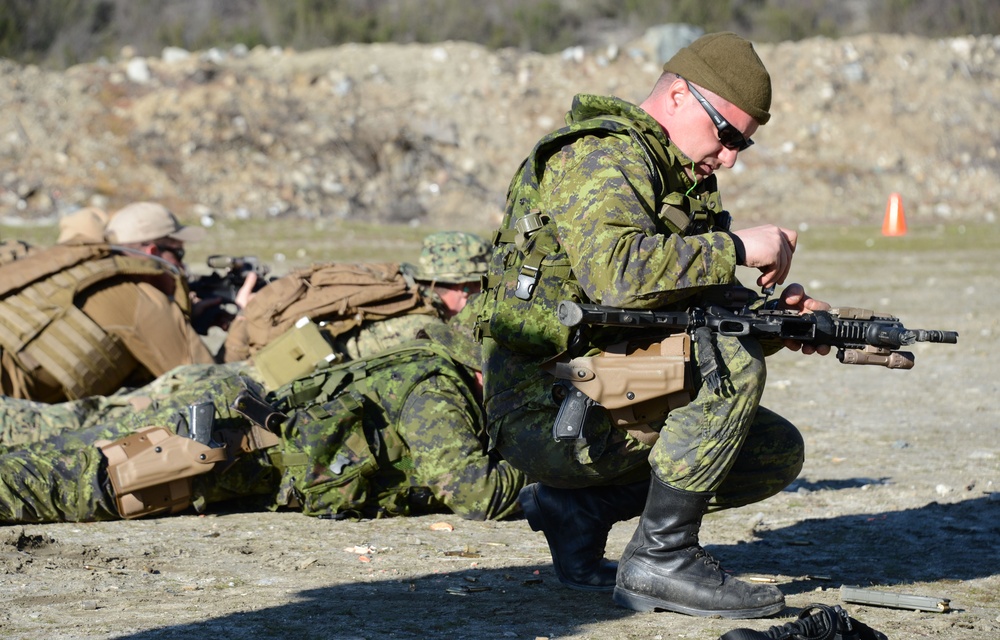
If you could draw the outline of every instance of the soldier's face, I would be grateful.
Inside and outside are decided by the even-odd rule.
[[[723,126],[732,130],[727,134],[723,135],[721,141],[718,121],[693,92],[688,92],[683,104],[677,111],[680,126],[671,126],[670,130],[674,143],[695,164],[690,170],[698,180],[706,178],[722,167],[731,168],[735,163],[742,145],[732,142],[738,137],[743,139],[745,144],[758,127],[756,121],[743,111],[712,93],[704,92],[702,97],[722,119]]]
[[[157,251],[156,255],[182,270],[184,269],[183,259],[185,254],[184,246],[183,242],[169,238],[165,238],[157,241],[154,245]]]
[[[478,293],[481,287],[480,282],[468,282],[470,283],[452,284],[437,284],[438,293],[448,310],[449,317],[452,317],[460,312],[466,305],[471,295]]]
[[[740,130],[729,122],[712,104],[709,100],[690,83],[686,82],[687,89],[696,99],[712,120],[717,132],[720,143],[728,149],[736,151],[743,151],[755,143],[749,136],[744,136]]]

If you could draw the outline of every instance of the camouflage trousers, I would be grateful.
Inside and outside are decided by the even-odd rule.
[[[689,404],[672,411],[660,425],[652,425],[660,435],[651,447],[614,426],[603,411],[590,411],[582,440],[555,441],[551,433],[558,406],[552,396],[553,378],[546,377],[524,390],[522,406],[502,416],[488,415],[493,442],[502,456],[533,479],[552,486],[570,488],[635,482],[652,473],[671,486],[684,491],[715,493],[710,510],[737,507],[771,497],[793,481],[800,472],[804,458],[804,444],[800,433],[791,423],[760,405],[766,373],[761,346],[755,341],[717,335],[715,350],[724,385],[720,394],[712,391],[696,377],[697,394]],[[701,361],[698,346],[694,345],[694,360]]]
[[[106,461],[95,443],[101,440],[116,440],[144,426],[164,426],[171,430],[186,429],[187,407],[195,402],[212,401],[216,407],[215,430],[246,429],[247,421],[228,407],[248,382],[237,366],[228,365],[190,365],[176,368],[140,390],[105,398],[93,398],[53,405],[8,399],[2,399],[4,446],[0,447],[0,523],[30,522],[89,521],[119,518],[106,477]],[[229,461],[220,469],[194,479],[195,507],[225,500],[272,494],[278,484],[278,474],[264,454],[259,452]],[[8,437],[17,444],[7,446]]]
[[[153,424],[175,429],[180,420],[185,418],[187,405],[207,400],[214,401],[220,411],[228,412],[228,406],[223,406],[215,399],[227,397],[227,390],[232,390],[239,375],[250,376],[252,368],[243,362],[224,365],[185,365],[168,372],[144,387],[107,396],[95,396],[67,402],[52,404],[0,397],[0,454],[22,444],[45,441],[58,449],[92,445],[95,440],[107,439]],[[108,429],[106,436],[98,429],[102,424]]]

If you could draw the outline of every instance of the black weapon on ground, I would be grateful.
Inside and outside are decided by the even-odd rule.
[[[759,631],[748,628],[740,628],[732,630],[722,635],[718,640],[888,640],[886,635],[851,616],[839,605],[832,606],[815,603],[807,606],[800,612],[796,620],[780,625],[771,627],[766,631]]]
[[[561,301],[557,310],[559,322],[570,327],[586,324],[641,328],[659,328],[671,331],[688,330],[697,340],[700,329],[728,336],[748,336],[764,339],[794,340],[804,344],[827,345],[837,349],[838,360],[845,364],[866,364],[882,366],[892,369],[911,369],[914,364],[913,354],[899,349],[920,342],[956,344],[958,336],[956,331],[908,329],[897,317],[864,309],[846,307],[808,313],[773,308],[772,302],[752,310],[748,303],[732,305],[716,304],[675,312],[614,308],[600,305]],[[725,295],[725,299],[754,301],[757,297],[752,291],[741,287],[733,287],[734,295]]]
[[[231,321],[238,309],[234,309],[237,294],[250,273],[256,273],[257,279],[252,291],[258,291],[273,279],[270,275],[270,267],[252,256],[235,256],[216,254],[208,257],[206,263],[213,271],[206,275],[199,276],[190,280],[189,287],[198,300],[221,299],[221,304],[205,310],[192,320],[192,324],[199,334],[206,335],[210,326],[228,324],[221,321],[226,313]]]
[[[218,448],[224,446],[213,439],[213,432],[216,407],[212,401],[199,402],[188,406],[188,434],[190,438],[206,446],[214,448]]]

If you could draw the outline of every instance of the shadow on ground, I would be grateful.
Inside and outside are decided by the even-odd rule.
[[[781,588],[788,595],[813,590],[819,586],[860,585],[890,585],[945,580],[963,581],[1000,574],[1000,556],[997,552],[997,541],[1000,537],[1000,502],[985,496],[951,504],[930,503],[920,508],[870,514],[845,515],[826,519],[807,519],[783,528],[757,532],[758,539],[750,543],[706,547],[725,564],[744,573],[760,572],[802,578]],[[806,576],[823,576],[830,580],[810,579]]]
[[[256,638],[267,637],[356,639],[380,637],[405,638],[447,637],[452,638],[557,637],[579,633],[589,625],[620,620],[634,613],[615,606],[607,594],[574,592],[557,585],[549,565],[522,565],[427,575],[419,578],[357,582],[298,592],[296,602],[281,606],[235,613],[203,622],[145,631],[124,637],[137,640],[224,637]],[[823,587],[835,588],[843,584],[886,585],[946,579],[967,580],[991,576],[1000,572],[1000,558],[996,553],[996,541],[1000,536],[1000,505],[985,497],[952,504],[931,503],[919,508],[901,511],[806,520],[781,529],[758,532],[759,539],[749,543],[707,546],[715,556],[744,574],[775,574],[796,578],[780,587],[789,596]],[[820,583],[814,576],[829,577]],[[245,608],[254,609],[250,599]]]

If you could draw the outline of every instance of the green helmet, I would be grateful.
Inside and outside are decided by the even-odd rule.
[[[424,239],[421,254],[417,265],[409,265],[414,279],[449,284],[459,284],[478,280],[487,272],[491,249],[490,244],[475,234],[455,231],[430,234]]]

